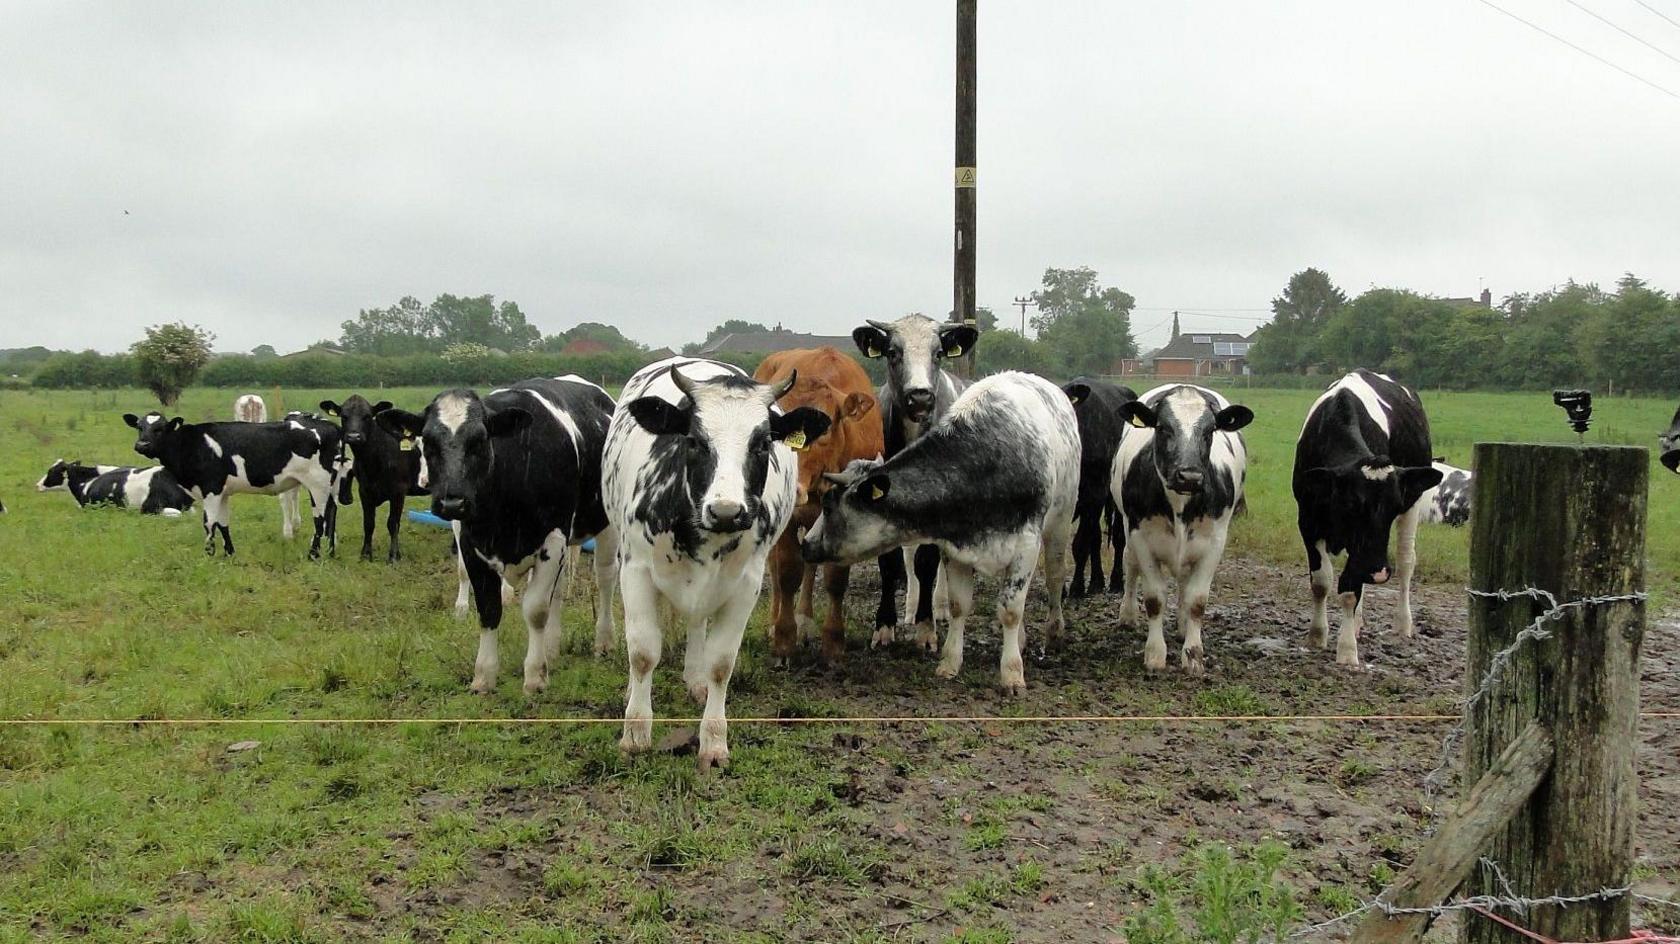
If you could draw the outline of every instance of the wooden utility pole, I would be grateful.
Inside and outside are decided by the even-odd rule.
[[[977,0],[956,0],[955,163],[955,211],[952,321],[976,326],[975,280],[976,264],[976,147],[977,85]],[[974,345],[961,355],[956,366],[958,373],[966,377],[974,376]]]
[[[1517,647],[1492,693],[1480,701],[1471,720],[1466,746],[1466,781],[1480,777],[1530,723],[1538,721],[1549,730],[1558,748],[1551,774],[1485,851],[1519,893],[1531,898],[1582,895],[1629,885],[1637,809],[1635,761],[1640,653],[1645,624],[1644,602],[1629,601],[1568,608],[1545,624],[1551,635]],[[1475,445],[1476,501],[1472,524],[1470,586],[1477,591],[1544,589],[1562,603],[1589,597],[1630,595],[1643,590],[1649,453],[1643,448],[1485,443]],[[1533,598],[1502,599],[1471,595],[1466,684],[1474,691],[1493,659],[1547,607]],[[1622,896],[1568,906],[1536,906],[1518,922],[1553,941],[1623,940],[1629,936],[1630,900]],[[1460,938],[1466,944],[1518,944],[1523,938],[1489,921],[1467,917]],[[1467,895],[1507,895],[1483,869],[1461,890]]]

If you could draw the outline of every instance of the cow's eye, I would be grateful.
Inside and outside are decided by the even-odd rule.
[[[895,349],[889,349],[886,355],[889,361],[895,363],[902,359],[901,352]]]

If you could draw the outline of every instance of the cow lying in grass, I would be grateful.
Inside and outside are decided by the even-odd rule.
[[[38,491],[66,490],[81,506],[107,504],[133,509],[142,513],[174,517],[193,506],[193,499],[163,467],[90,466],[59,459],[51,466],[37,484]]]
[[[1005,372],[980,380],[963,392],[932,428],[886,461],[857,461],[840,474],[827,476],[833,486],[822,499],[822,515],[807,533],[801,549],[808,561],[856,561],[905,544],[931,543],[940,550],[945,586],[937,618],[947,626],[937,676],[955,678],[963,664],[965,623],[973,611],[974,573],[1001,578],[998,612],[1003,634],[998,683],[1007,695],[1024,693],[1024,606],[1031,579],[1042,552],[1050,615],[1046,639],[1058,640],[1063,630],[1062,592],[1079,479],[1080,444],[1076,417],[1066,394],[1048,381],[1030,374]]]

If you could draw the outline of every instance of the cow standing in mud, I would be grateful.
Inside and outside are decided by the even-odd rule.
[[[1149,631],[1144,656],[1146,669],[1164,671],[1168,657],[1163,633],[1168,579],[1177,580],[1179,596],[1178,623],[1183,640],[1180,664],[1191,676],[1203,673],[1205,657],[1201,631],[1213,579],[1225,547],[1230,521],[1242,496],[1246,473],[1246,446],[1239,431],[1252,422],[1253,412],[1208,389],[1191,385],[1169,385],[1156,388],[1122,406],[1122,414],[1132,426],[1116,452],[1111,488],[1126,521],[1125,582],[1121,621],[1136,622],[1137,588],[1140,584]]]
[[[777,402],[785,412],[808,406],[830,417],[829,432],[797,454],[800,503],[769,558],[772,605],[770,616],[772,657],[785,662],[795,653],[799,637],[805,634],[813,620],[813,601],[816,566],[807,566],[799,553],[798,532],[810,527],[820,513],[820,497],[829,486],[823,474],[840,472],[853,460],[879,457],[884,449],[881,424],[874,412],[878,404],[868,374],[850,357],[830,347],[780,352],[768,356],[754,373],[755,380],[768,384],[796,375],[798,380]],[[824,587],[829,603],[822,628],[820,653],[824,661],[834,664],[844,658],[844,599],[849,582],[850,566],[831,562],[821,566]]]
[[[1363,624],[1362,594],[1365,583],[1384,585],[1390,581],[1389,542],[1391,531],[1396,531],[1398,594],[1394,625],[1403,639],[1412,637],[1411,582],[1416,562],[1415,535],[1423,511],[1419,498],[1442,482],[1443,472],[1433,467],[1429,421],[1415,392],[1386,376],[1360,368],[1333,383],[1312,405],[1298,439],[1292,487],[1298,506],[1298,525],[1311,573],[1313,646],[1329,646],[1327,607],[1333,584],[1343,611],[1336,649],[1338,665],[1359,666],[1358,634]],[[1348,558],[1338,581],[1335,576],[1333,556],[1345,552]]]
[[[879,392],[884,438],[884,457],[889,460],[929,430],[969,384],[940,368],[942,362],[972,349],[979,338],[976,328],[962,324],[940,323],[916,313],[889,323],[870,320],[853,332],[853,340],[865,357],[886,359],[888,380]],[[914,548],[912,565],[916,580],[906,594],[906,607],[914,616],[917,646],[931,652],[938,648],[938,638],[933,626],[934,590],[940,562],[937,546],[925,543]],[[898,624],[897,593],[907,583],[903,549],[891,549],[880,555],[881,595],[871,647],[893,642]]]
[[[1125,530],[1111,493],[1113,461],[1128,424],[1120,413],[1125,404],[1138,398],[1131,388],[1092,378],[1079,378],[1063,386],[1078,419],[1081,447],[1079,498],[1075,510],[1076,529],[1073,540],[1073,574],[1068,592],[1073,598],[1105,591],[1102,558],[1102,530],[1106,519],[1114,552],[1109,587],[1115,593],[1121,589]],[[1085,578],[1087,564],[1090,568],[1089,584]]]

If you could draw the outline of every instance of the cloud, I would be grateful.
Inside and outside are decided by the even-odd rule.
[[[546,332],[597,319],[653,344],[678,344],[733,316],[838,334],[861,318],[950,308],[952,18],[948,4],[605,5],[290,5],[266,9],[188,4],[117,8],[44,4],[15,7],[0,43],[0,107],[9,131],[0,141],[0,346],[125,347],[146,324],[182,318],[212,328],[222,349],[293,348],[330,336],[359,309],[447,291],[514,298]],[[1049,266],[1089,265],[1150,308],[1263,308],[1296,268],[1317,264],[1353,292],[1376,283],[1465,296],[1484,278],[1497,295],[1575,278],[1608,282],[1628,268],[1660,281],[1680,249],[1672,171],[1679,104],[1478,4],[1442,0],[1382,8],[1336,3],[986,4],[980,13],[980,301],[1002,311]],[[1680,89],[1680,67],[1571,11],[1511,0],[1512,9],[1661,83]],[[1594,9],[1656,42],[1680,49],[1680,34],[1631,3],[1605,0]]]

